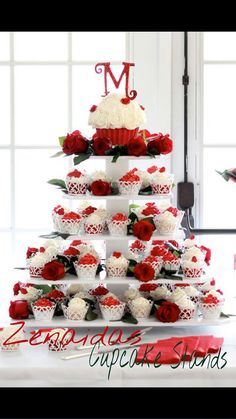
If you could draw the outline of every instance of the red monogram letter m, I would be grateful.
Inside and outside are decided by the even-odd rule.
[[[109,91],[107,89],[107,75],[109,74],[116,88],[119,88],[121,81],[125,74],[125,89],[126,97],[127,97],[131,100],[135,99],[137,95],[137,91],[133,90],[131,90],[129,95],[128,89],[129,91],[129,77],[130,67],[136,65],[133,63],[129,63],[123,62],[124,67],[122,72],[118,81],[116,79],[110,67],[110,62],[106,62],[102,63],[97,63],[95,67],[95,70],[97,74],[101,74],[102,72],[102,65],[104,68],[104,78],[105,94],[101,96],[104,96],[108,95]]]

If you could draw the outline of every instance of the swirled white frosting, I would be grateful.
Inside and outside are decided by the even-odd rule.
[[[109,213],[106,209],[100,208],[96,210],[93,214],[99,216],[100,218],[103,222],[109,219],[110,218],[110,214]]]
[[[39,268],[44,266],[48,261],[47,255],[44,254],[46,253],[38,253],[30,259],[29,266]]]
[[[204,264],[204,261],[197,259],[197,261],[195,262],[190,259],[185,259],[187,260],[183,260],[181,263],[183,269],[189,268],[190,269],[198,269],[203,268]]]
[[[172,205],[171,204],[170,200],[169,200],[163,199],[165,200],[160,200],[162,201],[158,202],[158,209],[162,212],[163,212],[168,208]]]
[[[156,171],[151,176],[151,183],[163,185],[171,185],[173,182],[174,175],[173,177],[173,175],[166,172],[162,172]]]
[[[137,261],[139,260],[139,256],[135,253],[130,250],[126,253],[125,257],[128,259],[134,260]]]
[[[101,224],[102,222],[101,217],[95,214],[91,214],[91,215],[87,217],[85,223],[88,224]]]
[[[84,299],[84,298],[92,300],[96,300],[94,298],[94,296],[93,296],[87,291],[80,291],[76,293],[73,297],[74,298],[80,298]]]
[[[141,189],[148,188],[146,187],[150,186],[150,183],[151,179],[150,174],[146,171],[138,170],[134,173],[139,176],[142,182],[141,187]]]
[[[187,309],[191,309],[192,311],[195,307],[194,304],[182,289],[178,289],[173,292],[172,293],[169,299],[169,301],[173,302],[178,305],[181,310]]]
[[[150,306],[150,301],[147,299],[141,296],[132,300],[132,306],[134,309],[143,308],[148,309]]]
[[[184,286],[183,290],[187,296],[192,297],[196,297],[200,295],[200,292],[194,287],[190,285],[185,287]]]
[[[44,254],[48,261],[48,262],[55,258],[57,256],[58,252],[58,247],[54,246],[48,246],[45,251]]]
[[[108,177],[105,171],[99,170],[98,171],[94,171],[90,176],[90,183],[94,182],[95,181],[100,180],[104,181],[109,182],[111,181],[110,177]]]
[[[99,255],[92,245],[80,244],[82,245],[77,246],[77,247],[80,252],[79,258],[83,255],[88,253],[93,255],[94,256],[98,259],[100,258]]]
[[[216,285],[212,285],[211,283],[211,279],[210,281],[208,281],[201,285],[199,285],[199,290],[203,292],[207,292],[213,290],[217,289],[216,288]]]
[[[68,308],[73,309],[80,309],[85,308],[86,304],[86,303],[82,298],[78,297],[76,298],[72,298],[69,303],[68,306]]]
[[[202,261],[204,261],[205,257],[204,253],[198,247],[194,245],[186,250],[182,256],[182,259],[185,260],[192,259],[193,255],[194,256],[198,259]]]
[[[129,263],[129,262],[122,254],[119,258],[115,258],[117,257],[111,255],[107,260],[106,263],[107,267],[122,268],[127,268]]]
[[[169,299],[171,293],[168,289],[166,285],[161,285],[163,286],[159,286],[154,290],[150,291],[150,295],[155,299],[157,300],[162,299]]]
[[[127,290],[124,293],[124,299],[127,303],[128,300],[133,300],[137,298],[141,297],[139,290],[135,288],[131,288]]]
[[[85,287],[83,284],[73,284],[69,285],[69,286],[67,290],[67,294],[75,294],[81,291],[84,291]]]
[[[58,248],[59,249],[63,243],[64,239],[63,241],[62,237],[60,237],[53,239],[49,239],[45,241],[42,245],[42,248],[43,246],[46,250],[49,247],[53,246]]]
[[[144,111],[140,107],[136,100],[132,100],[127,104],[123,104],[120,100],[126,96],[121,94],[116,93],[112,93],[104,97],[101,101],[94,112],[90,112],[89,117],[88,124],[95,128],[124,128],[132,130],[140,126],[146,122],[146,115]]]
[[[183,245],[184,247],[189,249],[190,248],[197,245],[197,242],[195,238],[194,239],[190,239],[188,238],[184,240]]]
[[[17,332],[15,335],[11,338],[11,341],[14,342],[18,341],[23,339],[23,334],[22,330],[18,331],[17,333],[18,328],[19,330],[19,325],[10,325],[5,327],[4,327],[2,331],[0,331],[0,343],[2,343],[14,333]]]
[[[17,300],[32,301],[34,301],[39,298],[42,293],[42,291],[33,287],[33,286],[23,288],[27,291],[27,294],[23,294],[22,292],[19,292],[17,296]]]
[[[216,297],[219,301],[223,301],[224,300],[224,296],[216,290],[214,289],[206,293],[204,297],[206,297],[210,295],[213,295],[211,296]]]
[[[89,179],[88,176],[87,176],[83,174],[82,173],[80,177],[68,176],[66,178],[66,183],[71,182],[71,183],[80,184],[87,184],[89,183]]]
[[[82,200],[79,204],[77,211],[80,212],[90,206],[92,204],[88,201],[84,200]]]

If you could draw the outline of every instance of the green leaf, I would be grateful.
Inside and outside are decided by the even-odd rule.
[[[66,137],[67,136],[60,136],[62,137],[58,137],[60,146],[63,147],[64,141]]]
[[[49,184],[58,186],[59,188],[66,189],[66,185],[64,180],[58,179],[52,179],[50,180],[46,183],[50,183]]]
[[[133,315],[129,313],[125,313],[121,319],[121,321],[126,322],[124,323],[138,324],[138,320],[133,316],[131,316]]]
[[[117,195],[119,194],[119,190],[117,182],[112,182],[111,185],[112,195]]]
[[[217,173],[221,175],[224,179],[224,180],[229,181],[230,177],[230,176],[227,172],[227,170],[226,170],[223,172],[221,172],[217,170],[215,170]]]
[[[221,311],[220,317],[225,318],[229,318],[230,316],[222,312]]]
[[[43,291],[43,294],[46,294],[51,291],[52,288],[50,286],[46,285],[42,285],[38,284],[40,285],[33,285],[35,289],[36,288],[39,289]]]
[[[77,165],[82,162],[90,158],[91,154],[89,153],[82,153],[74,157],[73,161],[75,166],[76,165]]]
[[[98,316],[92,309],[90,305],[89,308],[86,314],[85,319],[85,320],[90,321],[91,321],[95,320]]]
[[[179,259],[180,255],[180,252],[179,252],[176,250],[174,250],[173,253],[173,255],[177,256]]]
[[[121,154],[119,153],[121,152],[117,152],[113,157],[112,159],[112,163],[115,163],[117,161]]]
[[[138,221],[138,219],[137,215],[133,212],[130,213],[128,218],[130,219],[131,223],[133,223],[137,221]]]
[[[60,151],[51,156],[52,158],[60,156],[64,154],[64,152],[62,151]]]

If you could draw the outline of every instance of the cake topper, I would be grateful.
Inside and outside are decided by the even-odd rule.
[[[95,66],[95,70],[97,74],[101,74],[104,69],[104,77],[105,94],[100,96],[104,97],[106,96],[110,93],[107,89],[107,78],[108,74],[109,74],[116,88],[118,89],[122,80],[122,79],[125,75],[125,91],[126,97],[130,99],[131,100],[135,99],[137,95],[137,91],[133,90],[131,90],[129,95],[129,77],[130,67],[136,65],[133,63],[122,62],[122,63],[124,67],[119,79],[117,81],[110,67],[110,62],[103,62],[101,63],[97,63]],[[103,70],[102,68],[103,66],[104,68]]]

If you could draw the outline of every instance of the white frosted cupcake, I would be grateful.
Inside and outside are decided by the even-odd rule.
[[[84,320],[85,317],[89,307],[89,304],[85,302],[82,298],[78,297],[76,298],[72,298],[69,302],[67,307],[63,304],[62,303],[62,308],[65,316],[67,319],[74,320]]]
[[[191,285],[190,285],[183,287],[183,290],[185,293],[190,299],[193,303],[198,304],[200,300],[200,296],[201,294],[196,288]]]
[[[108,224],[110,221],[111,217],[110,212],[103,208],[98,208],[98,209],[94,211],[94,215],[96,215],[100,218],[103,225],[103,231],[107,231],[108,229]]]
[[[193,318],[195,314],[195,305],[186,294],[183,290],[179,289],[174,290],[169,298],[169,301],[173,302],[178,305],[181,311],[179,315],[179,319],[184,320],[189,320]]]
[[[105,320],[110,321],[120,320],[123,316],[126,304],[117,299],[117,298],[107,294],[107,295],[103,296],[106,298],[101,299],[99,305],[101,312],[102,316]]]
[[[18,294],[17,295],[17,299],[31,302],[38,300],[41,296],[43,292],[43,290],[35,288],[34,286],[26,286],[24,287],[22,286]]]
[[[41,277],[44,266],[48,261],[48,260],[47,256],[43,253],[40,252],[38,253],[30,259],[29,266],[29,271],[30,277],[35,278],[39,278]]]
[[[153,301],[147,299],[143,297],[139,297],[132,300],[129,300],[128,303],[127,303],[131,313],[135,318],[140,320],[145,319],[147,319],[150,315],[151,309],[153,305]]]
[[[23,332],[22,330],[18,331],[19,327],[19,325],[10,325],[6,327],[5,327],[1,330],[0,331],[0,346],[2,351],[15,351],[19,350],[20,346],[20,343],[14,343],[18,341],[23,340]],[[9,344],[5,341],[9,338],[12,343],[13,341],[13,343]],[[14,337],[12,335],[15,333]]]
[[[205,258],[204,254],[201,249],[194,245],[195,246],[191,246],[186,249],[182,256],[182,260],[188,260],[192,259],[193,256],[196,256],[197,259],[203,263]]]
[[[63,215],[59,221],[59,229],[58,231],[63,234],[78,234],[80,229],[82,217],[77,213],[72,211]]]
[[[104,228],[104,224],[100,217],[101,216],[99,216],[95,214],[92,214],[86,218],[84,222],[84,230],[86,234],[100,234],[102,233]]]
[[[215,279],[214,281],[214,279],[207,281],[202,284],[198,284],[198,290],[204,295],[209,292],[216,289]]]
[[[113,145],[127,145],[129,141],[137,135],[140,126],[146,122],[146,116],[143,108],[135,100],[131,100],[123,94],[115,93],[111,93],[102,99],[98,106],[93,105],[91,108],[88,122],[92,127],[96,129],[97,137],[110,139]]]
[[[158,194],[162,195],[169,194],[171,191],[174,179],[174,175],[170,174],[166,171],[165,167],[161,167],[161,168],[155,171],[151,176],[151,185],[153,194]]]
[[[184,240],[183,245],[185,249],[188,249],[192,247],[197,245],[197,241],[196,240],[195,235],[191,235],[190,237]]]
[[[125,214],[121,213],[118,213],[113,216],[108,224],[108,228],[111,235],[118,236],[126,236],[127,234],[127,227],[129,223],[129,219],[128,218]]]
[[[129,300],[133,300],[141,296],[141,295],[138,289],[136,288],[130,288],[124,292],[124,299],[127,303]]]
[[[155,290],[151,291],[150,292],[150,296],[155,300],[162,300],[160,299],[168,300],[171,295],[171,293],[168,288],[165,284],[158,284],[158,286]]]
[[[181,262],[183,273],[186,278],[199,278],[202,276],[203,272],[203,266],[204,262],[201,260],[200,260],[195,256],[194,256],[190,259],[186,259]]]
[[[155,272],[155,279],[158,276],[162,268],[163,264],[162,260],[160,258],[150,255],[144,259],[143,262],[150,264],[153,268]]]
[[[95,278],[98,265],[98,261],[96,257],[91,254],[87,253],[80,258],[79,261],[75,262],[74,265],[76,272],[77,275],[79,279],[90,278],[92,279]]]
[[[176,208],[171,207],[166,209],[163,213],[159,214],[154,217],[154,222],[157,230],[157,234],[164,235],[169,235],[174,234],[179,227],[183,217],[184,212],[179,210]]]
[[[81,172],[76,169],[72,170],[74,171],[68,173],[65,180],[67,191],[68,189],[68,194],[74,196],[81,195],[85,195],[89,184],[89,181],[88,176]]]
[[[125,277],[127,273],[129,262],[121,253],[122,252],[113,252],[111,256],[107,259],[106,264],[107,271],[108,277]]]
[[[224,296],[223,295],[222,291],[213,289],[212,290],[208,292],[203,296],[206,297],[213,296],[213,297],[218,299],[220,302],[224,302],[225,300]]]

